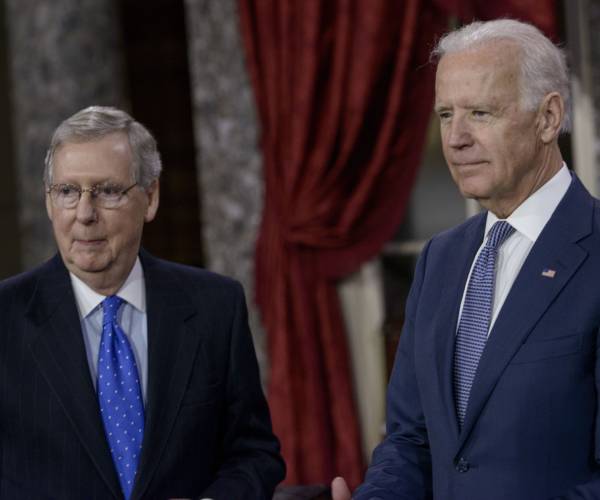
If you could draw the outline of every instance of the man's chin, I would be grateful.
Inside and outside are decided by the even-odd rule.
[[[105,259],[83,258],[74,258],[67,264],[67,268],[74,274],[79,277],[82,275],[100,273],[106,271],[108,264]]]
[[[481,200],[486,198],[486,194],[483,189],[478,189],[477,186],[459,186],[459,190],[463,198],[467,199],[471,199],[479,202]]]

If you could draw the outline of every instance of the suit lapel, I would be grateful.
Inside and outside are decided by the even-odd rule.
[[[462,294],[473,259],[482,241],[485,225],[485,215],[481,214],[472,220],[469,226],[463,231],[453,237],[448,246],[443,248],[454,264],[443,263],[444,275],[442,280],[443,286],[440,302],[437,307],[437,312],[433,329],[434,339],[431,343],[436,349],[434,368],[436,372],[435,378],[448,418],[449,430],[453,436],[458,436],[458,426],[455,409],[453,389],[453,364],[455,335],[458,315]]]
[[[73,426],[76,434],[97,470],[115,497],[121,498],[121,492],[105,437],[95,392],[91,379],[77,310],[69,276],[59,256],[55,256],[44,268],[26,314],[31,320],[32,327],[25,332],[31,351],[40,371],[62,406],[66,416]]]
[[[495,323],[481,358],[477,374],[473,384],[466,416],[459,442],[459,449],[463,445],[502,373],[511,359],[532,330],[537,322],[586,258],[588,254],[577,242],[591,233],[592,223],[592,199],[575,177],[570,188],[533,247],[513,285]],[[553,269],[557,273],[551,279],[542,275],[543,269]]]
[[[139,498],[143,496],[150,482],[164,451],[188,383],[202,336],[198,332],[206,331],[205,324],[191,328],[190,323],[203,320],[195,315],[197,307],[193,307],[187,295],[160,262],[142,251],[140,255],[144,271],[147,301],[148,341],[148,387],[145,430],[138,474],[132,497]]]

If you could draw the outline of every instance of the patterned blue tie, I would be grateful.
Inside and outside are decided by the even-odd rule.
[[[129,341],[117,321],[117,313],[124,300],[116,296],[109,296],[102,302],[103,312],[103,328],[99,354],[97,388],[101,414],[112,457],[118,474],[122,490],[126,499],[130,498],[139,461],[144,429],[144,411],[137,366]]]
[[[458,421],[461,428],[464,421],[472,385],[476,373],[480,358],[486,343],[491,317],[494,293],[495,279],[495,267],[498,250],[504,241],[514,232],[514,228],[506,221],[497,221],[489,232],[487,242],[479,254],[472,271],[465,296],[462,313],[456,336],[453,373],[455,401]]]

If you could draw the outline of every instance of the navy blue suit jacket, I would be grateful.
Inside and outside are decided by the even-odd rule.
[[[145,275],[148,318],[148,379],[145,436],[132,498],[180,498],[205,496],[219,500],[271,498],[274,487],[284,477],[284,466],[279,453],[279,443],[272,433],[267,405],[261,390],[256,359],[248,327],[243,292],[238,283],[205,271],[162,261],[142,252],[140,256]],[[101,421],[96,394],[91,380],[75,300],[67,271],[58,255],[37,269],[0,283],[0,499],[117,499],[122,497]]]
[[[469,269],[483,237],[486,215],[480,214],[453,229],[434,237],[427,245],[419,260],[407,305],[406,319],[388,389],[387,404],[387,436],[375,452],[363,486],[355,492],[355,499],[416,500],[493,500],[600,499],[600,433],[598,399],[600,367],[596,350],[600,319],[600,206],[574,176],[571,186],[532,248],[498,316],[485,347],[473,385],[463,429],[458,429],[452,386],[452,367],[458,312]],[[541,274],[546,269],[556,270],[554,278]]]

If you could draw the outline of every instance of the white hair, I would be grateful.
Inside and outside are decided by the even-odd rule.
[[[460,52],[475,49],[490,42],[503,40],[515,43],[519,47],[521,54],[520,67],[521,71],[520,86],[520,93],[523,106],[529,110],[536,110],[546,95],[552,92],[558,92],[563,99],[565,110],[565,114],[561,128],[561,132],[568,132],[571,128],[571,102],[568,70],[564,51],[555,45],[538,29],[531,24],[509,19],[501,19],[485,22],[473,22],[447,34],[440,39],[432,52],[432,59],[439,61],[445,54]]]
[[[132,168],[135,181],[141,186],[147,188],[155,180],[159,178],[162,168],[160,156],[155,139],[146,127],[133,119],[130,115],[123,111],[112,107],[91,106],[76,113],[62,122],[55,131],[45,157],[45,164],[43,177],[45,185],[49,186],[52,182],[52,174],[55,151],[65,142],[83,142],[96,140],[115,132],[122,132],[127,135],[133,157]]]

